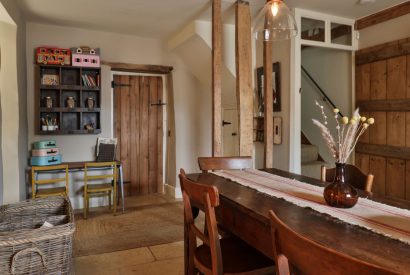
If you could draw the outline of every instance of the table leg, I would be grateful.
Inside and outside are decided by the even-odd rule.
[[[121,193],[122,209],[123,214],[125,213],[124,202],[124,190],[123,175],[122,164],[120,164],[119,169],[120,185]]]

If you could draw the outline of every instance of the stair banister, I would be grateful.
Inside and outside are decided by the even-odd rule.
[[[335,104],[332,101],[327,95],[324,91],[315,80],[307,71],[302,65],[301,68],[302,70],[306,75],[312,82],[315,86],[320,92],[323,97],[323,101],[327,102],[329,104],[333,107],[333,109],[337,108]],[[342,117],[343,117],[343,115],[339,110],[338,114]]]

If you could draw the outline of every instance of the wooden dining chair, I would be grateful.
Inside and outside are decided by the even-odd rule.
[[[326,274],[343,274],[347,275],[354,274],[368,275],[389,274],[397,274],[375,265],[359,260],[326,247],[307,238],[297,233],[280,220],[274,212],[270,209],[269,214],[271,225],[271,232],[273,244],[273,249],[275,258],[277,275],[290,275],[290,265],[298,270],[302,273],[307,275]]]
[[[93,162],[85,164],[84,173],[84,190],[83,194],[84,202],[84,219],[87,219],[89,208],[89,201],[90,197],[95,197],[108,196],[109,202],[109,207],[111,210],[111,198],[113,201],[113,213],[115,214],[117,205],[115,201],[116,200],[117,182],[117,164],[114,160],[114,162]],[[90,175],[90,170],[97,170],[112,170],[112,173],[95,175]],[[109,182],[101,183],[91,183],[95,180],[107,180],[108,178]]]
[[[371,193],[373,182],[374,176],[371,174],[365,175],[360,169],[353,165],[346,164],[346,181],[356,188]],[[321,166],[321,181],[326,182],[332,182],[335,176],[336,168],[326,168],[325,166]]]
[[[220,275],[225,274],[273,274],[274,271],[273,262],[258,251],[237,238],[228,238],[220,239],[219,236],[215,213],[215,209],[219,204],[219,198],[218,189],[214,186],[200,184],[187,178],[182,168],[179,177],[183,193],[185,224],[188,236],[188,274],[194,274],[198,270],[204,274]],[[207,228],[207,233],[203,232],[195,225],[191,208],[191,202],[196,205],[205,212],[205,217]],[[199,246],[197,244],[197,237],[204,243]]]
[[[53,165],[51,166],[32,166],[31,169],[32,191],[32,198],[39,198],[53,196],[63,196],[68,197],[68,165]],[[38,173],[42,173],[44,172],[59,173],[63,174],[63,177],[46,179],[38,179]]]
[[[198,162],[200,170],[204,173],[206,173],[211,170],[236,170],[249,168],[253,168],[253,161],[251,156],[236,156],[232,157],[199,157]]]

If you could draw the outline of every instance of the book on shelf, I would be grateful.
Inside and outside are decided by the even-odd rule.
[[[92,87],[97,87],[100,85],[99,81],[100,83],[99,75],[96,75],[95,77],[89,74],[82,74],[82,76],[83,86]]]

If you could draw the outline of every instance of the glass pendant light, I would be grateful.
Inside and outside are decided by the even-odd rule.
[[[295,20],[290,10],[282,0],[271,0],[266,3],[264,7],[258,15],[256,19],[255,32],[255,38],[259,40],[270,41],[284,40],[289,39],[297,35],[297,28]]]

